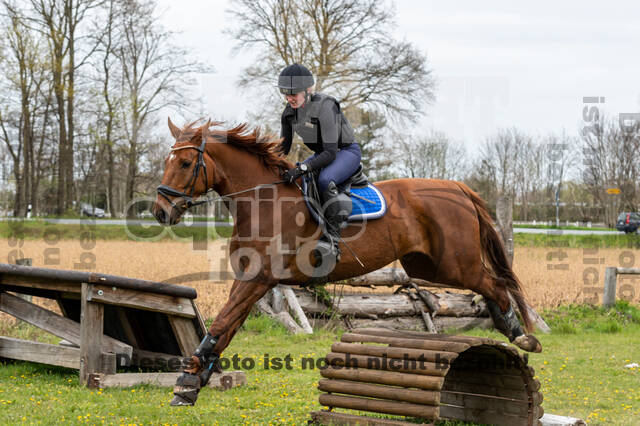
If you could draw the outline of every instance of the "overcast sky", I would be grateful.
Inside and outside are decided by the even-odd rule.
[[[459,1],[455,2],[396,0],[396,38],[409,40],[425,54],[437,80],[436,100],[413,131],[431,127],[445,132],[472,150],[488,135],[502,127],[515,126],[537,136],[566,129],[573,134],[582,126],[583,97],[604,97],[604,111],[615,117],[622,112],[638,112],[640,106],[640,2],[564,1],[512,2],[502,1]],[[159,11],[163,13],[162,22],[169,29],[181,32],[176,42],[193,50],[199,59],[213,66],[217,72],[199,77],[199,88],[206,113],[213,118],[234,121],[245,120],[247,111],[252,108],[253,100],[235,86],[235,81],[244,66],[252,61],[252,53],[231,55],[233,40],[222,32],[229,18],[225,11],[230,6],[228,1],[186,0],[182,2],[159,0]]]

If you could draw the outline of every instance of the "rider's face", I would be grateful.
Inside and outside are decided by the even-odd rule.
[[[291,107],[295,109],[300,107],[304,105],[305,99],[305,93],[304,91],[291,95],[285,95],[286,100],[290,105]]]

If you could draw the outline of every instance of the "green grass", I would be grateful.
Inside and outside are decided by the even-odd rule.
[[[537,234],[514,233],[514,244],[519,247],[556,247],[579,248],[627,248],[640,249],[640,235],[632,234],[628,235],[624,234],[592,235],[559,235]]]
[[[77,371],[30,363],[10,362],[0,365],[0,424],[41,423],[47,424],[62,423],[153,424],[306,424],[310,411],[320,409],[316,384],[320,377],[318,369],[301,369],[302,357],[318,359],[328,352],[332,343],[339,338],[341,331],[317,330],[314,335],[290,335],[284,328],[265,317],[251,315],[222,356],[229,358],[235,353],[242,359],[251,359],[257,367],[246,372],[248,385],[223,392],[204,388],[195,407],[176,408],[167,405],[172,396],[171,389],[145,386],[123,389],[88,390],[77,385]],[[542,354],[529,354],[529,361],[542,385],[545,412],[582,418],[592,425],[621,425],[640,424],[640,370],[623,368],[626,363],[640,362],[640,309],[620,301],[612,310],[586,306],[569,306],[542,313],[553,330],[549,335],[538,334],[544,348]],[[51,341],[45,334],[26,325],[9,328],[0,324],[0,333]],[[265,353],[270,359],[292,355],[291,369],[264,369]],[[475,330],[464,333],[505,340],[502,336],[494,332]],[[440,425],[462,424],[443,421]]]
[[[544,229],[572,230],[598,230],[609,231],[616,230],[612,228],[599,227],[563,226],[558,227],[554,225],[538,225],[514,224],[513,227],[516,228]]]
[[[73,225],[69,224],[53,224],[38,219],[34,220],[0,222],[0,238],[15,238],[31,240],[41,240],[46,237],[50,239],[77,239],[84,234],[98,240],[126,240],[149,241],[163,241],[181,239],[192,239],[199,240],[231,237],[232,227],[227,226],[193,227],[173,227],[167,228],[150,225],[154,221],[149,220],[149,225],[116,225],[100,226],[98,221],[89,220],[84,224]],[[559,235],[514,233],[514,244],[519,247],[556,247],[579,248],[631,248],[640,249],[640,235],[631,234],[593,235]],[[205,218],[196,218],[197,223]]]
[[[20,221],[0,222],[0,238],[15,238],[29,240],[41,240],[45,239],[66,240],[77,239],[84,235],[99,240],[125,240],[162,241],[178,239],[188,239],[203,240],[207,238],[212,239],[220,237],[230,237],[232,230],[230,226],[213,227],[166,227],[147,225],[116,225],[100,226],[91,221],[84,224],[58,224],[50,223],[40,220],[33,221]]]

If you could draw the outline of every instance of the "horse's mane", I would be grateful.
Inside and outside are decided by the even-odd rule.
[[[177,143],[192,141],[199,143],[202,137],[203,128],[208,128],[208,135],[221,143],[227,143],[244,150],[259,157],[267,168],[279,174],[282,170],[286,170],[294,166],[286,159],[281,147],[281,138],[271,134],[262,134],[258,126],[250,131],[248,123],[242,123],[229,129],[216,129],[211,127],[216,126],[220,126],[223,122],[212,122],[210,121],[200,126],[195,126],[195,122],[190,123],[185,126],[177,140]]]

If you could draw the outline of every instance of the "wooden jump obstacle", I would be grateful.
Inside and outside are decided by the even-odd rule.
[[[361,328],[342,335],[340,342],[335,342],[326,358],[327,366],[321,373],[319,403],[329,409],[311,413],[313,420],[319,424],[410,425],[401,419],[391,420],[331,411],[338,408],[433,420],[446,419],[501,425],[539,425],[544,412],[541,405],[543,398],[533,368],[527,365],[528,358],[506,343],[486,338],[444,335],[374,328]]]
[[[293,333],[312,332],[307,317],[311,318],[314,325],[321,324],[338,313],[345,321],[346,328],[360,328],[367,327],[418,330],[425,330],[431,333],[440,332],[444,330],[464,330],[472,328],[492,328],[493,324],[484,301],[474,293],[430,292],[427,288],[446,288],[448,286],[419,279],[410,278],[401,268],[384,268],[367,274],[331,284],[341,286],[374,288],[379,287],[398,287],[394,293],[383,293],[343,292],[341,288],[328,296],[330,301],[318,299],[317,295],[304,289],[294,290],[287,286],[279,285],[259,301],[256,306],[262,312],[280,322]],[[550,331],[549,327],[531,307],[529,313],[539,330],[545,333]],[[297,324],[289,310],[295,315],[301,325]]]
[[[0,310],[63,339],[59,346],[0,336],[0,358],[22,360],[78,369],[80,383],[91,387],[132,386],[143,383],[172,387],[179,373],[115,373],[119,367],[135,367],[149,370],[179,371],[206,333],[205,325],[195,302],[197,294],[194,288],[104,274],[0,264]],[[210,381],[211,386],[224,389],[246,383],[243,372],[226,372]],[[56,301],[62,316],[11,293],[47,298]]]

